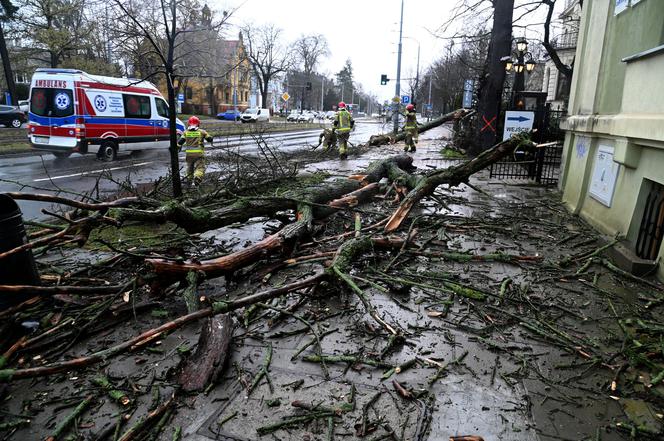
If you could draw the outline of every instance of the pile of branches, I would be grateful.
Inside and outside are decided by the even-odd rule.
[[[383,359],[406,339],[407,330],[377,309],[366,292],[367,285],[380,290],[387,286],[419,286],[431,290],[431,273],[398,277],[389,270],[405,255],[433,257],[455,262],[496,261],[522,265],[542,262],[540,256],[499,253],[484,255],[448,252],[429,253],[425,245],[436,240],[435,234],[416,247],[419,217],[404,227],[412,211],[425,199],[439,200],[436,191],[440,186],[454,187],[468,182],[470,176],[506,156],[530,140],[516,136],[469,161],[444,169],[415,174],[411,156],[399,155],[371,163],[362,174],[260,196],[249,190],[273,186],[284,174],[243,189],[220,189],[178,201],[146,196],[125,197],[109,202],[84,202],[47,194],[10,193],[14,199],[47,201],[72,207],[59,224],[44,224],[27,245],[5,252],[2,257],[27,249],[83,246],[95,229],[105,226],[118,228],[135,223],[172,224],[189,235],[185,242],[160,247],[123,249],[116,244],[103,243],[113,254],[84,268],[44,266],[43,286],[0,286],[0,295],[27,294],[30,299],[0,313],[3,335],[10,335],[28,317],[53,311],[78,310],[77,319],[65,315],[40,334],[18,337],[4,348],[0,363],[0,382],[8,384],[25,379],[54,376],[105,363],[123,353],[143,348],[167,333],[203,318],[197,350],[182,363],[177,374],[177,389],[136,424],[121,433],[118,439],[152,439],[160,434],[183,394],[205,390],[219,380],[228,354],[234,326],[231,314],[236,311],[268,310],[300,320],[314,336],[307,346],[316,351],[302,359],[320,364],[324,372],[329,363],[364,364],[384,369],[386,378],[423,363],[437,368],[428,384],[433,385],[452,366],[462,364],[465,354],[445,364],[419,357],[398,366]],[[271,305],[269,300],[297,294],[304,301],[326,287],[354,294],[377,332],[388,340],[385,348],[378,358],[324,354],[321,347],[322,332],[289,310]],[[152,309],[159,300],[180,297],[187,307],[187,313],[103,349],[68,359],[61,359],[76,343],[118,326],[140,312]],[[249,221],[256,218],[273,219],[282,226],[255,244],[220,255],[206,255],[199,252],[198,234]],[[541,323],[525,323],[523,328],[616,373],[616,383],[623,368],[591,346]],[[506,279],[497,295],[448,277],[436,282],[445,292],[469,302],[522,302]],[[557,261],[554,277],[579,277],[598,264],[623,277],[628,277],[601,256],[608,246]],[[343,413],[355,409],[354,401],[349,399],[348,408],[311,408],[304,419],[287,420],[260,428],[260,435],[315,419],[333,420]],[[381,272],[362,279],[352,272],[354,267],[364,256],[387,252],[394,257]],[[247,294],[245,288],[257,280],[261,283],[302,263],[317,263],[317,270]],[[132,398],[101,374],[93,382],[121,406],[132,406]],[[81,401],[55,429],[53,439],[63,435],[97,398],[90,396]],[[202,296],[199,285],[224,275],[229,288],[225,292]],[[397,207],[387,214],[365,210],[369,201],[393,197]],[[248,394],[267,378],[272,351],[270,346],[261,369],[247,386]],[[350,229],[330,235],[326,225],[331,219],[350,220]],[[482,317],[500,311],[510,324],[519,319],[511,311],[478,307]],[[634,357],[658,370],[660,365],[635,345],[626,348],[642,355]],[[409,399],[423,398],[395,381],[394,387],[398,394]],[[3,430],[29,424],[19,417]],[[642,329],[655,330],[653,323],[635,322]],[[504,350],[502,346],[485,339],[491,349]],[[25,357],[37,353],[46,363]],[[663,380],[655,373],[653,385]],[[424,436],[425,426],[416,439]],[[533,308],[540,306],[528,299]],[[646,347],[652,350],[653,339]]]

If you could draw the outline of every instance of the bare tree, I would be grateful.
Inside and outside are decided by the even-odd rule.
[[[204,30],[219,30],[232,14],[225,12],[220,20],[210,21],[193,29],[191,25],[194,19],[201,20],[197,13],[202,10],[196,1],[188,0],[144,0],[139,4],[132,0],[112,0],[115,8],[114,22],[117,35],[125,42],[133,41],[138,43],[138,50],[143,52],[143,55],[154,62],[153,71],[145,77],[149,78],[161,75],[165,80],[169,109],[170,161],[173,192],[175,197],[182,197],[182,188],[180,179],[176,124],[176,78],[192,74],[181,64],[182,58],[178,56],[178,48],[188,40],[183,37],[187,34]]]
[[[250,62],[260,90],[263,105],[266,105],[268,99],[269,83],[281,74],[287,71],[293,64],[295,60],[288,47],[282,44],[282,29],[279,28],[272,24],[257,26],[248,24],[243,27],[243,31],[246,41],[247,56]]]
[[[300,66],[305,77],[306,82],[312,83],[315,72],[322,57],[326,56],[330,53],[327,40],[323,35],[317,34],[302,36],[293,44],[293,49],[296,55],[296,59]],[[306,89],[307,108],[312,108],[312,90]]]
[[[555,48],[551,42],[551,37],[550,33],[553,15],[556,3],[556,0],[541,0],[543,4],[547,7],[547,13],[544,24],[544,35],[542,43],[548,54],[558,71],[564,75],[565,75],[570,81],[573,73],[573,66],[563,63]]]
[[[304,73],[309,76],[316,72],[319,63],[322,57],[326,57],[330,53],[327,40],[323,35],[317,34],[311,34],[313,35],[302,36],[294,43],[293,48],[299,62]]]
[[[8,52],[7,50],[3,27],[3,23],[11,19],[13,19],[18,9],[10,0],[0,0],[0,55],[2,58],[3,68],[6,80],[7,87],[12,100],[17,100],[16,89],[12,70]]]

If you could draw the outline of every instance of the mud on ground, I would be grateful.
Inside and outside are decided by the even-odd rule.
[[[202,322],[192,323],[88,369],[1,384],[0,437],[17,440],[46,439],[87,398],[85,410],[56,439],[305,440],[446,440],[459,435],[477,435],[486,440],[587,440],[662,439],[664,328],[661,324],[664,293],[655,282],[632,279],[615,269],[600,250],[607,240],[564,209],[555,190],[519,182],[496,182],[482,172],[458,188],[441,188],[414,211],[398,235],[412,238],[400,251],[368,253],[356,262],[350,275],[381,315],[403,338],[391,338],[368,314],[348,286],[334,282],[233,313],[234,329],[229,356],[220,379],[200,394],[178,392],[177,373],[181,362],[194,351]],[[187,313],[177,283],[158,296],[130,287],[117,296],[61,296],[51,304],[47,299],[11,317],[1,318],[35,328],[30,345],[9,359],[9,368],[39,366],[104,349]],[[199,287],[199,295],[220,300],[231,299],[288,283],[323,270],[329,255],[274,270],[264,261],[230,277],[207,280]],[[289,212],[282,219],[260,219],[191,237],[177,245],[199,256],[233,252],[259,240],[288,220]],[[43,259],[42,273],[52,261],[51,276],[93,263],[81,276],[115,283],[147,271],[138,260],[126,257],[104,263],[113,254],[94,252]],[[318,235],[294,249],[294,257],[337,250],[343,240],[338,235],[355,230],[355,212],[343,211],[320,223]],[[399,152],[401,145],[376,148],[341,164],[335,159],[308,163],[306,170],[345,176],[366,166],[370,160]],[[422,171],[455,163],[440,159],[442,129],[422,136],[414,162]],[[361,226],[373,225],[395,209],[395,191],[385,188],[381,197],[359,208]],[[176,399],[146,430],[134,437],[131,429],[175,395]],[[111,383],[104,388],[92,380],[101,376]]]

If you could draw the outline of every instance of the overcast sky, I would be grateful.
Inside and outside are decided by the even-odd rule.
[[[331,55],[321,63],[321,72],[332,75],[342,69],[345,59],[350,58],[354,69],[355,81],[361,83],[366,91],[374,92],[381,101],[395,96],[395,81],[391,81],[385,86],[380,86],[380,74],[387,74],[390,79],[396,78],[397,58],[397,48],[401,0],[356,0],[352,1],[282,0],[215,0],[216,9],[222,10],[226,7],[239,7],[231,21],[235,24],[250,22],[257,24],[273,23],[285,30],[285,38],[289,43],[302,35],[317,33],[324,35],[328,39]],[[458,0],[405,0],[403,30],[403,39],[402,78],[416,75],[418,41],[420,45],[420,71],[441,55],[446,42],[432,35],[451,15],[451,11]],[[401,88],[407,87],[407,82],[402,80]]]
[[[291,42],[303,34],[320,33],[328,39],[331,55],[321,63],[321,70],[332,75],[340,70],[348,57],[352,62],[355,80],[363,85],[365,90],[373,92],[381,99],[388,99],[394,95],[394,80],[386,86],[380,86],[380,74],[387,74],[389,78],[396,78],[398,27],[401,0],[357,0],[353,1],[271,0],[232,0],[224,4],[240,6],[232,22],[239,24],[250,21],[257,24],[272,22],[284,29],[286,39]],[[443,42],[433,37],[427,29],[434,30],[442,24],[456,0],[405,0],[403,35],[412,38],[403,40],[402,77],[414,76],[417,63],[418,40],[420,44],[420,68],[431,63],[440,52]],[[407,84],[402,81],[402,88]]]

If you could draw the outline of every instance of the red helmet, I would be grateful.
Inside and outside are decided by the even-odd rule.
[[[195,116],[191,116],[188,121],[188,125],[198,127],[200,124],[200,120],[199,118]]]
[[[406,106],[406,110],[410,111],[414,110],[414,106],[413,104],[409,104]]]
[[[338,103],[338,108],[341,109],[345,109],[346,107],[345,101],[344,103],[343,101]]]

